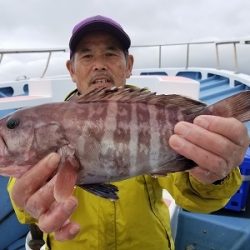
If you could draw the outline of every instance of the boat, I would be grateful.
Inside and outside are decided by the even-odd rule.
[[[246,39],[238,39],[238,40],[216,41],[151,45],[132,46],[131,50],[135,57],[138,50],[153,50],[153,56],[157,55],[155,67],[135,67],[127,83],[141,87],[145,87],[154,92],[167,94],[171,93],[182,94],[204,102],[210,104],[229,96],[250,89],[250,74],[241,72],[238,63],[238,46],[250,46],[250,41]],[[188,212],[178,207],[170,195],[164,190],[163,199],[170,208],[171,224],[177,250],[187,249],[208,250],[216,249],[223,250],[249,250],[250,234],[250,205],[249,192],[250,170],[250,147],[240,167],[244,182],[241,187],[224,208],[212,214],[200,214]],[[0,68],[6,56],[18,54],[36,54],[40,53],[48,55],[40,75],[31,77],[25,75],[12,80],[0,82],[0,118],[20,108],[37,105],[45,103],[62,101],[67,94],[75,88],[68,74],[48,75],[48,70],[51,64],[52,57],[59,53],[67,54],[69,50],[64,48],[52,49],[30,49],[0,50]],[[1,199],[0,208],[0,249],[19,250],[27,248],[27,238],[29,227],[18,222],[12,208],[6,188],[8,178],[0,176],[0,195]],[[192,46],[212,46],[215,60],[214,67],[207,67],[191,66]],[[164,67],[164,49],[179,47],[185,48],[184,63],[181,67]],[[219,49],[223,46],[231,46],[233,53],[232,63],[233,67],[230,70],[222,67]],[[250,122],[245,123],[250,135]]]

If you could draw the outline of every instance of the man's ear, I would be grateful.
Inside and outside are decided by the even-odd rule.
[[[73,60],[67,60],[66,65],[67,68],[71,76],[73,82],[75,82],[75,72],[73,62]]]
[[[128,78],[132,75],[131,74],[133,67],[134,60],[133,55],[128,55],[127,58],[127,71],[126,78]]]

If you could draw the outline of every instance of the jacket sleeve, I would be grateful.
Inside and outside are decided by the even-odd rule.
[[[11,197],[11,192],[15,183],[15,178],[10,178],[7,187],[7,189],[9,193],[10,198],[13,208],[20,223],[25,224],[35,223],[37,221],[21,209],[17,207]]]
[[[227,203],[231,197],[239,188],[242,182],[242,178],[240,173],[239,168],[235,168],[220,184],[203,184],[191,176],[188,172],[184,172],[172,173],[165,177],[159,177],[158,181],[161,187],[167,190],[172,196],[175,200],[176,204],[185,209],[189,211],[196,212],[200,212],[209,213],[220,209],[224,207]]]

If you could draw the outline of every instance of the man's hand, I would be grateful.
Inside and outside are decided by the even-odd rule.
[[[70,221],[70,217],[77,206],[77,201],[75,197],[71,196],[61,202],[57,202],[54,197],[54,185],[56,176],[54,175],[60,161],[60,157],[57,153],[52,153],[44,158],[26,173],[21,178],[17,179],[11,194],[13,200],[17,206],[29,214],[38,221],[38,225],[41,230],[47,233],[54,232],[57,240],[65,240],[74,238],[79,231],[80,230],[79,225]]]
[[[192,160],[197,163],[197,167],[189,171],[190,174],[202,183],[208,184],[224,178],[231,172],[233,168],[239,166],[243,159],[248,146],[250,142],[246,127],[239,121],[233,118],[226,118],[214,116],[201,115],[201,116],[195,118],[194,123],[180,122],[174,128],[175,134],[171,136],[169,142],[171,147],[180,154]]]

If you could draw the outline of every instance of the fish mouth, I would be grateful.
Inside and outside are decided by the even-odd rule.
[[[7,156],[7,149],[8,147],[6,142],[2,136],[0,136],[0,160],[1,158],[4,158],[4,156]],[[1,159],[0,161],[0,165],[1,163]]]
[[[0,134],[0,175],[7,176],[12,176],[8,174],[7,166],[11,164],[11,156],[9,154],[8,150],[8,146],[4,138]]]
[[[22,176],[31,166],[27,164],[28,165],[22,166],[18,166],[13,163],[13,159],[8,150],[8,145],[6,142],[6,141],[2,135],[0,135],[0,175],[5,176],[18,178]]]

